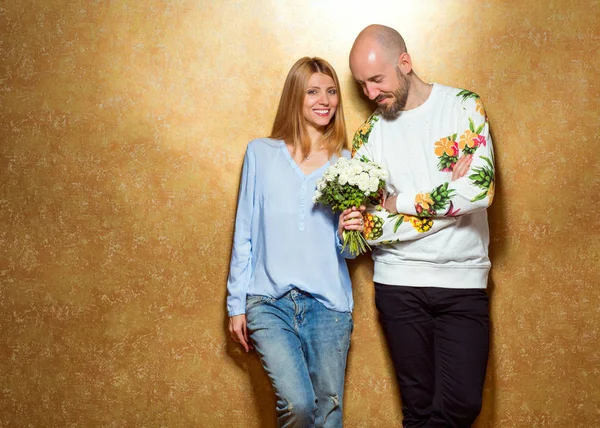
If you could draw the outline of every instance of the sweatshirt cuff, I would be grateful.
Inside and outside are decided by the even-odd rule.
[[[417,215],[415,208],[414,198],[413,200],[408,196],[404,194],[398,194],[396,201],[396,211],[401,214]]]

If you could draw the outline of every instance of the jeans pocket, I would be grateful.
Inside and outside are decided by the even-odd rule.
[[[269,299],[268,297],[259,295],[247,295],[246,300],[246,311],[247,311],[252,308],[261,304]]]

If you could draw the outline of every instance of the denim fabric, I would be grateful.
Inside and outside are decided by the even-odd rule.
[[[353,323],[351,313],[334,311],[327,308],[309,294],[295,288],[278,299],[256,295],[247,297],[246,310],[247,323],[253,344],[261,359],[262,364],[272,383],[277,399],[278,422],[280,427],[342,427],[342,406],[346,363]]]

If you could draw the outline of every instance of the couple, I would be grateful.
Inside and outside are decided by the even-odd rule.
[[[390,28],[373,24],[359,33],[350,53],[350,70],[366,96],[377,103],[378,109],[355,134],[352,155],[379,163],[388,170],[387,195],[377,215],[393,225],[395,235],[373,248],[376,303],[399,383],[405,427],[470,427],[479,413],[488,353],[488,299],[485,288],[489,271],[487,209],[492,200],[494,187],[493,155],[486,114],[478,96],[472,92],[424,82],[415,74],[401,34]],[[246,351],[255,347],[277,395],[278,422],[281,427],[341,427],[345,369],[353,324],[351,313],[353,306],[351,284],[342,247],[343,230],[364,230],[363,206],[334,215],[328,208],[311,204],[317,180],[339,156],[349,157],[339,83],[334,69],[320,58],[301,58],[287,76],[270,138],[254,140],[247,146],[240,187],[228,287],[229,330],[234,341],[239,342]]]

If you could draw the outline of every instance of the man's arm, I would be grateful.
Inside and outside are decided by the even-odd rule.
[[[450,218],[433,220],[429,219],[420,219],[415,216],[402,215],[382,209],[382,198],[370,201],[364,216],[364,234],[369,245],[382,245],[418,239],[436,232],[455,223],[456,219]],[[372,129],[379,118],[373,115],[355,133],[352,145],[352,152],[353,158],[369,161],[376,161],[370,148],[369,139]]]
[[[364,216],[364,233],[367,240],[368,244],[373,246],[391,244],[418,239],[432,234],[456,223],[456,219],[451,217],[438,219],[424,218],[402,214],[392,213],[381,208],[369,205]]]
[[[426,189],[416,194],[399,194],[388,199],[385,206],[389,211],[416,216],[423,218],[448,217],[468,214],[486,209],[493,200],[495,184],[495,171],[492,141],[489,132],[489,124],[479,97],[475,94],[464,91],[471,95],[465,102],[467,109],[465,125],[469,128],[459,136],[455,135],[450,137],[444,143],[451,151],[453,144],[458,153],[456,157],[440,155],[440,165],[444,166],[444,171],[452,171],[452,177],[450,181],[441,183],[432,189]]]

